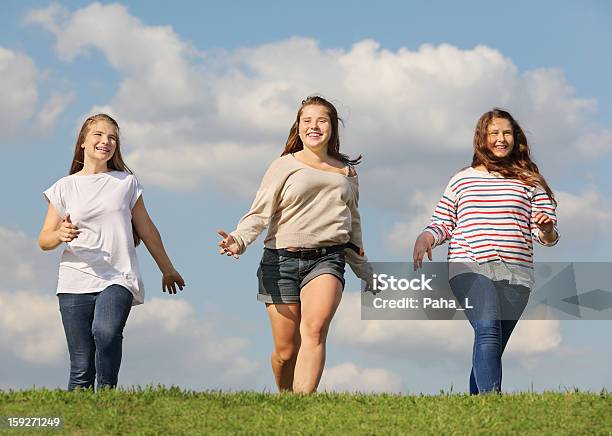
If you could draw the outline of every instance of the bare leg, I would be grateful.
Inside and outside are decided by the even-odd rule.
[[[300,320],[300,303],[294,304],[265,304],[270,320],[274,342],[274,350],[271,356],[271,364],[274,375],[279,391],[292,391],[293,387],[294,371],[297,356],[300,345],[300,334],[299,330]]]
[[[311,281],[301,290],[301,321],[299,329],[301,338],[301,344],[296,361],[293,388],[294,392],[303,393],[311,393],[315,391],[319,383],[325,363],[325,344],[329,326],[342,297],[342,284],[336,277],[330,274],[322,274]]]

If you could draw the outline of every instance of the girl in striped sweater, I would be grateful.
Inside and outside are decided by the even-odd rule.
[[[466,315],[475,332],[470,381],[470,394],[500,392],[502,378],[501,357],[512,332],[526,305],[534,282],[533,267],[533,240],[547,246],[555,245],[559,237],[555,212],[556,204],[553,193],[530,156],[527,138],[519,125],[509,113],[496,108],[483,114],[478,121],[474,136],[474,153],[471,166],[462,170],[452,177],[432,216],[431,224],[416,239],[413,255],[415,269],[421,266],[425,253],[431,261],[431,249],[449,240],[448,254],[450,286],[458,301],[466,304]]]

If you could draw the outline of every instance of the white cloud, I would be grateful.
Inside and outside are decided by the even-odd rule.
[[[612,130],[604,129],[591,133],[585,134],[578,142],[577,147],[579,152],[583,155],[592,158],[597,158],[612,150]]]
[[[318,391],[363,392],[363,393],[378,392],[400,392],[402,389],[401,377],[397,374],[391,371],[381,368],[361,368],[350,362],[346,362],[341,364],[325,369],[320,384]]]
[[[563,243],[572,247],[572,251],[576,251],[576,247],[584,247],[596,241],[609,238],[609,227],[612,220],[612,200],[604,195],[593,186],[591,186],[576,194],[561,191],[556,193],[558,201],[558,208],[557,212]]]
[[[174,333],[180,330],[185,319],[192,316],[193,312],[191,307],[187,301],[181,299],[171,300],[164,300],[157,298],[153,298],[150,302],[138,307],[131,313],[130,320],[130,328],[141,328],[146,327],[153,319],[157,324],[155,335],[156,336],[160,330],[169,333]]]
[[[561,344],[560,324],[560,320],[521,320],[517,325],[508,344],[508,347],[505,355],[509,358],[514,358],[523,359],[532,356],[545,354],[559,348]]]
[[[0,352],[5,353],[10,353],[27,362],[42,365],[56,363],[63,358],[65,347],[65,339],[62,327],[58,303],[54,295],[43,295],[33,292],[8,292],[0,289]]]
[[[90,49],[98,50],[121,75],[121,83],[108,107],[117,115],[131,146],[128,158],[145,182],[174,190],[190,190],[213,184],[234,192],[246,188],[245,195],[252,195],[267,163],[280,152],[300,100],[312,92],[322,92],[337,103],[348,124],[343,149],[353,155],[364,152],[367,164],[361,178],[368,181],[366,191],[380,193],[373,201],[402,211],[401,194],[443,182],[451,176],[450,168],[458,168],[469,160],[474,125],[480,113],[493,106],[508,107],[534,136],[536,155],[555,150],[561,137],[569,147],[583,145],[585,135],[604,135],[603,129],[588,124],[585,115],[597,109],[594,100],[580,98],[559,69],[542,69],[520,72],[511,60],[495,49],[481,45],[465,51],[446,43],[436,46],[426,44],[414,51],[402,47],[392,52],[371,39],[358,42],[349,49],[321,49],[314,40],[298,37],[230,52],[222,51],[199,53],[169,26],[149,26],[130,14],[124,6],[95,3],[71,13],[51,8],[31,12],[27,22],[39,24],[55,33],[57,54],[69,60]],[[394,183],[388,184],[374,178],[378,168],[385,167]],[[424,171],[434,165],[439,171]],[[243,171],[258,165],[258,170]]]
[[[23,53],[11,50],[0,46],[0,96],[0,129],[3,133],[3,139],[9,138],[17,132],[21,132],[20,136],[26,135],[33,131],[37,132],[51,128],[55,120],[73,100],[76,95],[72,92],[61,93],[57,91],[52,91],[48,101],[40,108],[40,83],[42,75],[32,58]]]
[[[167,189],[179,191],[188,190],[211,189],[209,177],[214,173],[218,184],[222,183],[228,191],[236,193],[252,192],[257,185],[253,182],[262,177],[267,164],[277,155],[271,146],[263,145],[253,145],[247,148],[243,148],[235,143],[224,143],[206,144],[206,152],[203,152],[203,146],[183,145],[174,150],[171,159],[167,151],[161,147],[148,150],[142,149],[135,149],[126,156],[131,167],[135,168],[139,176],[143,175],[144,181],[154,185],[162,185]],[[246,156],[250,157],[249,161],[244,160]],[[242,177],[236,177],[237,171]]]
[[[24,20],[24,23],[34,24],[38,24],[50,31],[55,32],[59,31],[59,26],[63,20],[67,18],[70,12],[64,8],[58,3],[53,3],[46,8],[34,10],[27,14]]]
[[[40,129],[52,129],[56,120],[66,109],[72,102],[76,96],[75,92],[59,93],[53,91],[47,103],[41,108],[37,116],[37,123]]]
[[[472,330],[466,322],[458,321],[404,320],[361,320],[361,297],[359,293],[345,293],[340,307],[334,321],[335,329],[332,337],[337,341],[370,350],[383,355],[408,358],[428,362],[432,356],[446,355],[464,352],[469,349],[472,341]]]
[[[152,27],[143,25],[140,20],[130,15],[125,6],[117,4],[103,5],[99,3],[93,3],[71,14],[55,7],[30,12],[25,21],[31,24],[39,24],[56,35],[56,50],[61,59],[70,60],[92,48],[100,49],[111,66],[125,75],[114,103],[119,114],[130,113],[130,118],[146,121],[159,121],[168,117],[177,118],[187,109],[202,112],[206,101],[201,75],[196,74],[189,60],[192,50],[187,43],[183,42],[169,26]]]
[[[391,251],[397,253],[411,253],[416,239],[423,230],[430,222],[433,211],[443,192],[444,186],[439,189],[431,190],[427,192],[419,191],[413,191],[411,199],[407,201],[411,215],[407,222],[396,222],[389,232],[385,236],[385,245]]]
[[[467,321],[457,320],[440,321],[428,320],[360,320],[360,293],[345,293],[342,303],[335,318],[332,338],[339,342],[353,346],[357,349],[381,356],[407,359],[421,365],[429,366],[433,364],[443,365],[449,362],[457,362],[458,357],[469,358],[473,342],[473,332]],[[530,358],[529,362],[533,361],[533,357],[554,352],[560,347],[561,339],[558,320],[524,320],[519,322],[517,328],[509,342],[507,359],[518,360],[520,364],[527,362],[526,358]]]
[[[260,365],[245,355],[249,342],[245,339],[237,336],[227,336],[220,333],[220,327],[197,316],[189,303],[185,300],[152,298],[143,305],[134,308],[126,326],[124,347],[125,363],[122,367],[124,371],[124,380],[129,379],[131,383],[145,384],[150,382],[179,385],[195,389],[209,389],[214,387],[233,388],[254,388],[260,371]]]
[[[54,252],[42,252],[38,247],[37,241],[22,231],[0,227],[0,275],[2,279],[2,287],[6,290],[21,290],[44,289],[50,290],[55,288],[57,276],[59,249]],[[48,296],[50,291],[42,294]],[[43,201],[41,192],[41,202]]]
[[[58,262],[57,253],[42,253],[34,239],[22,231],[0,227],[0,275],[2,279],[0,290],[0,352],[7,352],[24,361],[40,365],[56,363],[61,360],[65,347],[65,342],[57,300],[54,294],[57,277]]]
[[[0,47],[0,95],[2,95],[2,99],[0,99],[0,130],[7,133],[15,132],[17,126],[30,118],[34,113],[38,102],[37,75],[37,69],[32,59],[24,54]]]

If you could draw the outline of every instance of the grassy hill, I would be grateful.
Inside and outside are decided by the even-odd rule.
[[[541,394],[525,393],[482,396],[470,396],[461,394],[421,395],[389,395],[320,393],[310,396],[248,392],[192,392],[174,388],[159,387],[99,392],[95,394],[87,391],[73,392],[39,389],[0,393],[0,417],[58,416],[64,419],[64,428],[47,430],[35,429],[31,433],[73,434],[334,434],[481,434],[612,434],[612,397],[609,393],[549,392]],[[4,427],[0,431],[6,434],[20,434],[24,429],[8,429]]]

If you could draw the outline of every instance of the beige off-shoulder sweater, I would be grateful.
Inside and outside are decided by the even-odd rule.
[[[236,229],[231,234],[239,246],[239,255],[250,245],[264,229],[268,229],[264,244],[268,248],[317,248],[350,242],[361,248],[363,248],[360,215],[358,211],[358,176],[344,175],[316,169],[300,162],[291,153],[273,161],[264,176],[250,210],[240,221]],[[371,267],[366,256],[347,248],[345,252],[347,262],[357,276],[365,280],[371,279]]]

